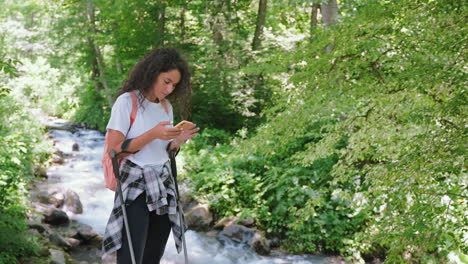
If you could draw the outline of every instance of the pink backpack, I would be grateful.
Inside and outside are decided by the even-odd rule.
[[[114,191],[116,190],[117,182],[117,180],[114,174],[114,172],[112,164],[112,160],[109,154],[110,150],[108,142],[108,133],[106,133],[105,140],[104,151],[102,161],[102,167],[104,171],[104,175],[106,187],[111,190]],[[129,131],[135,120],[137,112],[137,97],[135,93],[134,92],[130,92],[130,93],[132,97],[132,111],[130,117],[130,126]],[[121,159],[118,159],[118,162],[120,166]]]

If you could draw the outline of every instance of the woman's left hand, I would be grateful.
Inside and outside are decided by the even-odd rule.
[[[185,130],[178,136],[175,138],[174,138],[173,142],[178,146],[179,146],[186,141],[198,135],[195,133],[197,132],[201,129],[197,127],[196,127],[192,129]]]

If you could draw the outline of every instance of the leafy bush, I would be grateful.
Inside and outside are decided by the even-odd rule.
[[[40,108],[46,113],[55,116],[59,116],[70,115],[74,110],[77,103],[73,96],[75,86],[80,83],[80,79],[70,73],[64,74],[60,69],[51,67],[45,58],[40,57],[33,61],[26,59],[22,59],[22,64],[18,70],[22,73],[19,77],[11,79],[7,85],[12,89],[13,93],[17,99],[25,102],[25,106],[32,108]]]
[[[280,104],[264,112],[269,120],[245,139],[237,137],[227,144],[187,153],[188,174],[195,184],[201,197],[208,200],[219,215],[249,214],[270,234],[284,237],[282,246],[292,251],[305,252],[325,251],[341,253],[349,257],[349,261],[361,262],[371,256],[382,256],[390,263],[418,261],[447,261],[448,256],[467,250],[466,236],[468,184],[464,169],[466,142],[466,98],[463,63],[464,46],[461,42],[466,26],[462,23],[466,6],[456,1],[368,1],[353,14],[329,30],[316,29],[313,44],[301,43],[293,53],[285,52],[271,58],[283,57],[281,62],[267,60],[266,64],[284,65],[278,68],[278,78],[283,78],[284,88],[276,90]],[[446,30],[454,27],[458,30]]]
[[[0,210],[0,237],[3,239],[0,239],[0,263],[19,263],[20,260],[24,260],[39,256],[40,245],[37,238],[26,232],[28,228],[25,219],[24,212],[25,208],[17,207],[12,207],[6,208],[2,207]]]
[[[0,238],[0,263],[17,263],[22,260],[31,259],[31,257],[38,256],[39,246],[39,242],[31,234],[26,233],[27,227],[25,222],[28,197],[28,193],[27,188],[33,176],[32,164],[42,164],[48,159],[50,147],[41,126],[35,121],[27,111],[23,108],[10,96],[0,96],[0,112],[5,113],[0,116]]]
[[[83,122],[90,126],[89,127],[97,129],[101,131],[105,131],[106,129],[107,123],[110,117],[110,113],[111,109],[108,103],[102,95],[96,91],[91,83],[87,83],[89,84],[83,86],[77,93],[79,97],[79,103],[80,107],[76,111],[74,118],[77,122]]]

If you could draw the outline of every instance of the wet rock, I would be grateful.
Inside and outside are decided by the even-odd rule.
[[[98,235],[94,237],[89,242],[88,240],[88,244],[92,246],[97,248],[101,248],[102,246],[103,238],[104,237],[99,234]]]
[[[215,230],[211,230],[207,232],[204,234],[208,237],[213,237],[213,238],[217,236],[218,232]]]
[[[244,226],[251,227],[254,223],[254,219],[251,217],[247,217],[245,218],[244,218],[238,221],[237,223]]]
[[[71,249],[77,248],[81,243],[81,241],[77,239],[73,238],[64,238],[65,241],[70,245]]]
[[[52,157],[52,162],[58,164],[62,164],[64,163],[64,159],[66,156],[66,154],[62,151],[58,149],[55,149],[53,154]]]
[[[34,165],[33,170],[34,168],[34,174],[36,177],[47,178],[48,178],[47,172],[46,168],[42,167],[43,166]]]
[[[213,220],[213,216],[209,210],[207,205],[197,205],[189,210],[185,215],[186,222],[189,228],[196,230],[207,230]]]
[[[67,190],[67,192],[66,192],[63,204],[63,210],[71,212],[75,214],[80,214],[83,212],[83,208],[79,195],[75,192],[71,190]]]
[[[36,194],[36,199],[41,203],[45,204],[49,204],[54,205],[54,207],[58,208],[62,206],[65,197],[63,193],[55,191],[51,193],[49,193],[44,191]]]
[[[67,224],[69,221],[69,219],[67,215],[64,211],[54,208],[51,208],[45,212],[45,216],[44,221],[52,225],[58,225]]]
[[[79,151],[79,144],[75,142],[72,146],[72,151]]]
[[[49,118],[45,124],[45,127],[48,129],[61,130],[65,130],[69,131],[73,130],[73,125],[75,124],[71,121],[66,120],[58,118]]]
[[[97,247],[100,247],[102,243],[103,237],[98,233],[91,227],[87,225],[81,225],[78,229],[73,238],[77,239],[83,242],[81,243]]]
[[[278,237],[274,237],[274,238],[270,240],[270,247],[273,248],[278,248],[280,245],[280,241]]]
[[[51,255],[51,259],[49,263],[52,264],[66,264],[64,252],[63,252],[59,250],[53,249],[49,249],[50,255]]]
[[[219,235],[221,238],[226,237],[236,242],[248,244],[254,236],[255,232],[253,229],[249,228],[239,225],[235,224],[232,224],[227,226],[221,231]]]
[[[35,197],[35,199],[41,203],[48,204],[50,204],[50,201],[49,196],[50,196],[48,192],[43,191],[38,193],[37,193]]]
[[[335,264],[345,264],[347,263],[343,257],[339,256],[330,256],[332,257],[327,257],[326,259],[326,263]]]
[[[269,240],[268,240],[262,236],[259,232],[255,232],[254,236],[252,238],[249,242],[248,244],[259,254],[262,255],[267,255],[269,254],[271,250],[270,248],[270,244]]]
[[[65,199],[65,195],[61,192],[56,191],[51,194],[48,199],[49,199],[49,204],[51,204],[58,208],[62,207],[63,204]]]
[[[48,248],[46,247],[41,247],[39,253],[40,256],[45,257],[49,256],[50,254],[50,252]]]
[[[271,250],[270,245],[270,241],[263,236],[262,233],[251,228],[236,224],[229,224],[218,234],[218,238],[221,240],[229,239],[235,242],[240,243],[246,244],[253,248],[258,254],[264,255],[268,255]]]
[[[52,157],[52,163],[58,164],[62,164],[64,163],[64,159],[63,156],[60,156],[56,154],[53,154]]]
[[[70,251],[71,246],[63,237],[56,233],[52,233],[49,237],[49,239],[52,244],[62,248],[68,251],[69,249]]]
[[[196,203],[192,193],[190,189],[184,182],[180,182],[178,186],[179,194],[179,200],[182,205],[184,209],[190,209],[190,207],[192,207],[196,205]]]
[[[28,233],[29,233],[33,236],[37,237],[41,235],[39,231],[35,229],[28,229]]]
[[[48,228],[44,225],[41,223],[37,221],[32,220],[28,220],[28,225],[30,229],[32,229],[36,230],[40,233],[46,233],[48,232]]]
[[[227,226],[231,225],[237,221],[238,219],[238,217],[225,217],[220,220],[214,225],[214,229],[221,230],[225,228]]]

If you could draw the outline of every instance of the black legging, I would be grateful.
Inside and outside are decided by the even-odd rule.
[[[164,253],[165,248],[171,228],[171,222],[170,222],[167,214],[163,215],[157,215],[154,211],[150,213],[148,210],[146,203],[146,193],[144,192],[134,201],[126,207],[130,229],[130,233],[132,238],[136,264],[159,264],[160,260]],[[131,264],[131,258],[125,229],[123,229],[122,246],[117,252],[117,264]]]

